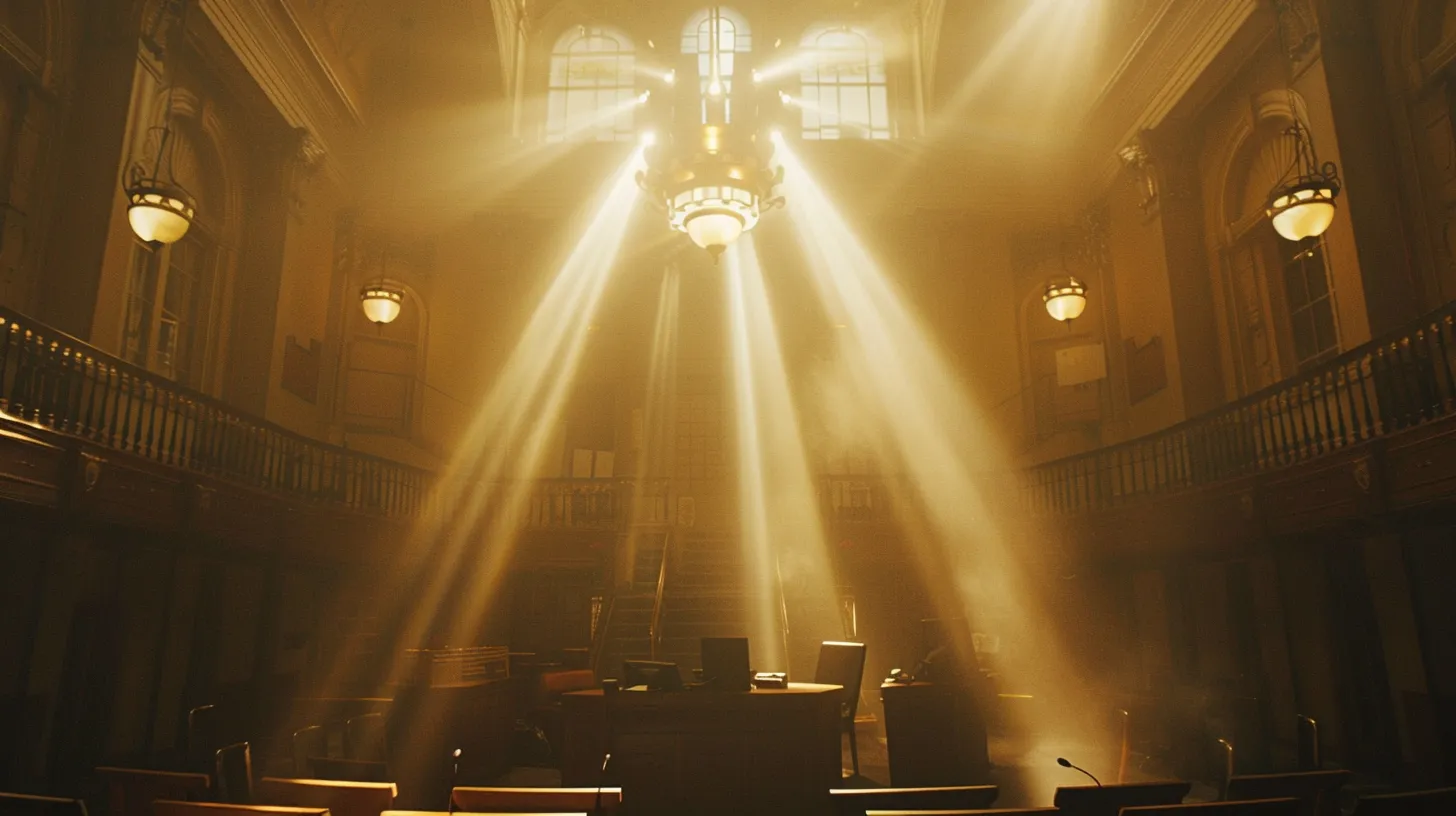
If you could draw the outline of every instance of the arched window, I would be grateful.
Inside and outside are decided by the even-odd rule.
[[[732,114],[731,104],[736,54],[748,54],[751,50],[751,31],[745,18],[730,9],[715,8],[704,10],[694,16],[684,28],[682,48],[683,54],[697,54],[697,70],[699,78],[700,92],[703,96],[702,110],[703,122],[707,122],[707,94],[713,81],[721,83],[723,95],[727,101],[725,108],[725,118],[730,122]],[[716,29],[718,58],[716,67],[712,59],[715,17],[717,21]]]
[[[636,96],[634,50],[630,40],[620,33],[604,28],[580,26],[564,34],[557,42],[551,60],[548,96],[547,140],[552,142],[573,141],[633,141],[633,103]]]
[[[810,29],[801,43],[809,58],[801,75],[802,83],[803,137],[807,139],[839,139],[844,138],[887,139],[891,136],[883,48],[878,40],[860,29],[839,26]]]

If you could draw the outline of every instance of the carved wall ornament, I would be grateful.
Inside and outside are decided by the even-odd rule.
[[[1319,34],[1314,11],[1309,0],[1274,0],[1273,4],[1277,16],[1281,45],[1296,75],[1302,72],[1318,54]]]
[[[1159,186],[1152,158],[1143,142],[1139,139],[1134,139],[1117,152],[1139,192],[1139,207],[1146,217],[1151,218],[1157,214],[1159,201]]]

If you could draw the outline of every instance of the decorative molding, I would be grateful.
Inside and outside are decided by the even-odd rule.
[[[363,120],[358,105],[326,62],[284,0],[199,0],[202,10],[272,103],[290,126],[305,129],[327,158],[348,153]],[[343,170],[336,161],[327,163],[331,175],[340,176]]]
[[[1126,145],[1143,132],[1162,123],[1265,0],[1164,0],[1090,108],[1084,130],[1090,133],[1087,143],[1094,175],[1088,180],[1098,189],[1105,189],[1117,175],[1122,161],[1117,152],[1119,145]]]

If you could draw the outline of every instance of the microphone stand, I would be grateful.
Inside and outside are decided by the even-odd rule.
[[[606,780],[606,775],[612,755],[612,721],[611,714],[612,704],[618,691],[618,682],[614,679],[606,679],[602,681],[605,750],[594,800],[593,811],[593,816],[601,816],[602,795]]]
[[[450,788],[447,794],[447,816],[453,816],[455,809],[455,805],[453,797],[453,792],[458,781],[459,761],[462,753],[461,749],[458,748],[453,751],[452,758],[453,767]]]

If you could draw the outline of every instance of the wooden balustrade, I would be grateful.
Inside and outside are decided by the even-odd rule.
[[[1456,406],[1456,305],[1454,301],[1402,330],[1352,350],[1317,367],[1212,412],[1139,439],[1032,467],[1022,473],[1022,496],[1033,509],[1067,513],[1103,510],[1154,496],[1291,466],[1376,438],[1451,415]]]
[[[315,502],[389,516],[419,515],[432,477],[427,471],[312,440],[239,411],[215,399],[106,354],[82,342],[8,310],[0,309],[0,412],[41,427],[161,464],[256,488],[278,491]]]

